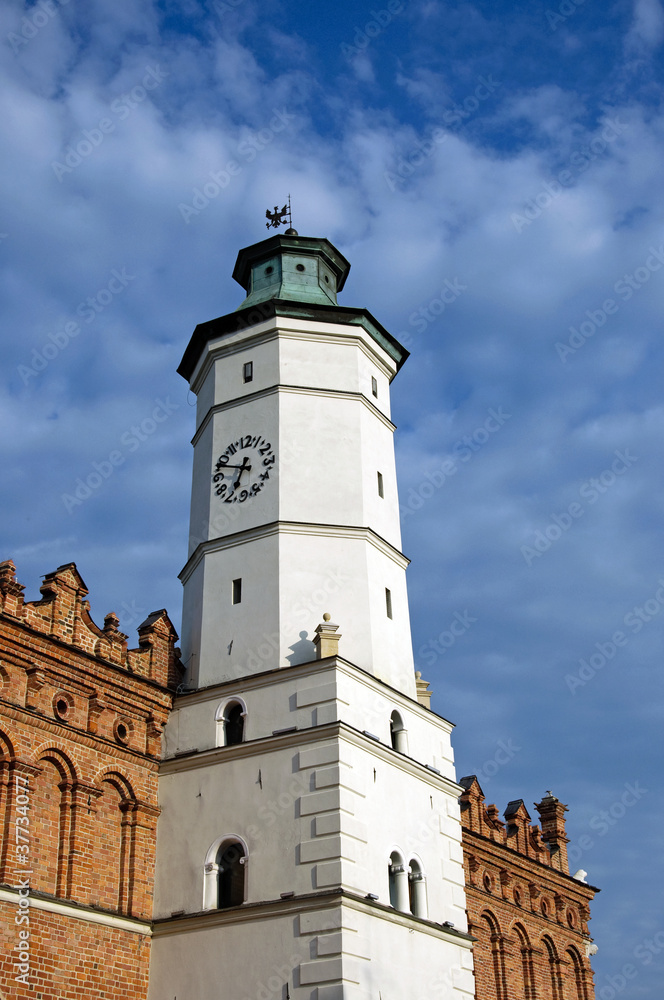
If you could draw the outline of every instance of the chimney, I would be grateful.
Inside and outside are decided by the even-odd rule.
[[[535,807],[539,813],[543,840],[548,846],[551,856],[551,865],[565,874],[569,874],[569,869],[567,851],[567,845],[569,838],[566,837],[564,815],[567,810],[567,806],[561,803],[549,790],[546,795],[540,803],[535,803]]]

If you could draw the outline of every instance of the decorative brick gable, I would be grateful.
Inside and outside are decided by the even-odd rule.
[[[1,949],[0,954],[0,994],[9,996],[60,997],[145,997],[147,985],[157,815],[157,775],[161,736],[181,674],[175,631],[165,611],[153,612],[138,628],[138,648],[128,649],[116,615],[108,614],[101,629],[91,618],[85,585],[73,562],[45,576],[39,600],[26,603],[11,560],[0,564],[0,822],[3,832],[0,868]],[[28,966],[27,979],[16,980]]]
[[[542,831],[532,823],[522,799],[509,802],[502,822],[496,805],[485,806],[485,797],[475,775],[459,780],[464,790],[460,799],[469,929],[477,939],[474,955],[477,1000],[594,1000],[593,976],[588,957],[596,950],[588,930],[589,904],[598,890],[571,876],[568,869],[564,814],[567,808],[549,793],[536,807],[542,820]]]

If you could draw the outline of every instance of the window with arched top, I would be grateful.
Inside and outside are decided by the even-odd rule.
[[[238,698],[233,698],[221,704],[216,712],[217,733],[216,746],[228,746],[240,744],[244,741],[245,737],[247,711],[244,702]]]
[[[411,858],[409,865],[408,883],[409,891],[409,907],[412,914],[416,916],[426,918],[428,914],[428,908],[426,884],[426,878],[419,860]]]
[[[403,720],[399,712],[395,710],[391,713],[390,722],[390,736],[392,748],[402,753],[408,753],[407,731],[404,725]]]
[[[545,971],[541,978],[543,983],[544,989],[543,994],[546,1000],[561,1000],[562,996],[562,987],[560,973],[560,963],[555,945],[552,939],[548,935],[543,937],[542,941],[544,945],[543,954],[545,960],[548,966],[548,975]]]
[[[244,902],[245,874],[245,867],[246,857],[242,844],[236,842],[220,847],[217,857],[218,873],[218,908],[223,908],[240,905]]]
[[[517,996],[526,998],[535,997],[535,977],[533,951],[528,934],[524,926],[520,924],[515,924],[513,930],[513,936],[516,940],[520,954],[520,976],[516,992]],[[518,964],[515,964],[515,973],[518,969]]]
[[[475,956],[476,996],[481,997],[489,996],[494,997],[498,1000],[508,1000],[504,939],[496,917],[488,911],[484,911],[471,931],[477,939],[474,949]]]
[[[246,899],[246,882],[247,852],[244,843],[238,838],[232,836],[223,838],[215,843],[208,853],[208,859],[205,864],[204,887],[204,909],[227,908],[241,905]]]
[[[390,905],[399,910],[405,912],[410,911],[409,898],[409,892],[408,871],[404,861],[403,857],[399,851],[395,850],[390,855],[388,867],[389,893]]]
[[[244,733],[244,714],[241,704],[235,703],[228,707],[224,716],[225,732],[225,745],[234,745],[242,742]]]
[[[583,962],[579,953],[575,948],[571,947],[567,949],[565,956],[568,963],[565,976],[565,989],[564,994],[565,1000],[588,1000],[589,992],[586,981],[586,974]]]

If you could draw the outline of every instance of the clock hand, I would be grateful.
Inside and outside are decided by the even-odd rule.
[[[240,483],[241,477],[243,471],[251,471],[251,465],[247,464],[248,460],[248,456],[244,455],[243,466],[235,466],[238,470],[236,478],[233,487],[234,490],[238,488]]]

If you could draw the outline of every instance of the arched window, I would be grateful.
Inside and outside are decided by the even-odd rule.
[[[475,955],[476,993],[477,997],[492,996],[499,1000],[507,1000],[507,992],[504,947],[503,937],[498,923],[494,915],[485,911],[480,917],[478,923],[471,932],[478,939],[473,948]]]
[[[395,710],[391,713],[390,722],[390,735],[392,748],[402,753],[407,753],[408,749],[407,734],[402,718],[399,712]]]
[[[240,905],[244,902],[245,864],[246,858],[243,846],[239,842],[234,842],[220,848],[217,855],[218,875],[218,908],[223,908]]]
[[[588,996],[588,991],[586,987],[586,980],[585,971],[581,957],[575,948],[569,947],[566,952],[566,957],[569,963],[566,970],[565,979],[565,1000],[587,1000]]]
[[[245,735],[246,706],[241,699],[233,698],[221,704],[217,710],[216,716],[217,728],[217,746],[227,746],[236,745],[243,742]]]
[[[423,872],[421,863],[417,860],[412,858],[409,863],[410,872],[408,876],[409,898],[409,907],[412,914],[419,917],[427,917],[428,911],[426,884],[426,878]]]
[[[546,985],[544,991],[544,995],[547,999],[554,1000],[562,1000],[562,987],[560,975],[560,964],[558,956],[553,940],[549,937],[545,935],[543,942],[545,946],[544,955],[548,965],[548,974],[544,971],[543,981]]]
[[[237,837],[225,837],[215,843],[208,853],[208,860],[205,865],[204,909],[225,908],[239,906],[244,902],[246,893],[246,874],[247,854],[245,846]]]
[[[408,872],[402,856],[399,851],[394,850],[390,856],[388,869],[389,883],[389,893],[390,905],[399,910],[406,912],[410,911],[409,898],[409,889]]]
[[[31,818],[30,822],[31,852],[40,862],[37,876],[31,880],[34,887],[49,894],[63,895],[66,882],[66,866],[69,859],[69,847],[66,828],[67,810],[63,805],[63,795],[69,777],[60,759],[46,757],[39,761],[40,771],[31,781],[30,796]]]
[[[225,745],[234,745],[242,742],[244,733],[244,713],[242,707],[238,702],[228,706],[224,716],[225,730]]]
[[[520,981],[517,995],[526,998],[530,998],[535,996],[535,977],[533,959],[533,952],[526,929],[521,924],[515,924],[514,929],[516,939],[520,951],[521,981]]]
[[[123,874],[128,876],[126,828],[122,825],[125,816],[122,811],[123,796],[115,781],[105,779],[101,784],[102,793],[96,803],[96,824],[104,844],[104,864],[98,866],[92,892],[92,903],[106,909],[126,911],[127,907],[122,905]]]

